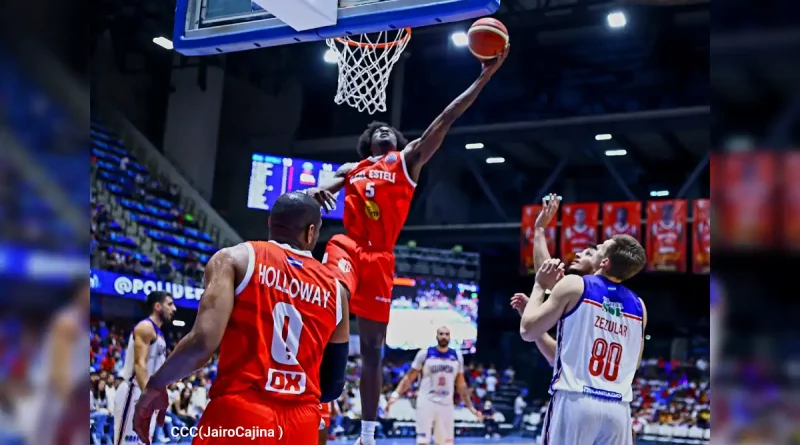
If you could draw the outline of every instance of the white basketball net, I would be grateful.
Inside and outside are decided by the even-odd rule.
[[[389,31],[384,31],[376,34],[347,37],[326,40],[327,45],[336,56],[339,70],[337,93],[334,100],[338,104],[346,103],[362,112],[373,113],[386,111],[386,91],[393,66],[399,59],[410,39],[410,32],[404,29]]]

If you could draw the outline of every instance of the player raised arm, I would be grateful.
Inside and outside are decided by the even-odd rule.
[[[455,121],[471,106],[490,79],[504,62],[508,55],[510,46],[506,46],[505,50],[495,59],[484,62],[482,72],[470,87],[459,96],[433,121],[420,138],[410,142],[403,151],[404,156],[412,179],[416,180],[419,176],[421,167],[426,164],[441,145],[447,132]]]
[[[222,249],[212,256],[205,268],[206,289],[201,299],[193,328],[178,344],[159,370],[152,375],[135,408],[134,429],[144,443],[149,445],[149,434],[152,415],[155,411],[159,411],[158,425],[163,425],[168,401],[166,386],[190,375],[205,364],[219,346],[233,309],[237,264],[242,271],[246,268],[249,256],[244,243],[230,248]]]
[[[540,284],[539,275],[543,274],[548,276],[553,275],[557,276],[563,273],[563,264],[556,260],[548,260],[537,273],[537,281],[534,287],[534,291],[524,310],[520,326],[520,334],[523,340],[530,342],[536,341],[544,334],[555,325],[558,320],[566,311],[570,307],[575,304],[583,292],[584,286],[582,277],[572,275],[567,276],[557,282],[549,298],[544,302],[544,287]]]
[[[147,364],[147,359],[149,352],[149,348],[152,342],[156,340],[157,334],[152,323],[146,322],[139,322],[135,327],[133,331],[134,349],[134,372],[139,388],[144,388],[148,381],[149,376]]]
[[[551,262],[555,267],[549,268],[546,273],[544,270],[541,274],[537,274],[536,283],[532,289],[530,297],[524,294],[520,293],[515,294],[510,301],[512,306],[522,316],[529,300],[536,299],[540,301],[544,301],[545,295],[545,291],[553,288],[556,284],[564,275],[563,268],[558,268],[559,260],[547,259],[541,263]],[[537,348],[552,367],[554,364],[557,346],[555,339],[545,331],[535,342]]]
[[[336,198],[334,194],[339,192],[344,186],[347,174],[355,167],[356,163],[345,163],[339,167],[332,177],[320,181],[318,187],[309,188],[305,192],[313,197],[322,207],[328,213],[336,208]]]
[[[320,388],[321,392],[320,403],[327,403],[338,399],[345,387],[345,374],[349,349],[350,334],[349,321],[349,307],[348,303],[350,296],[349,292],[342,284],[338,282],[337,309],[337,326],[324,350],[322,362],[320,368]]]
[[[546,260],[550,260],[551,256],[547,245],[546,232],[552,220],[558,212],[560,202],[560,198],[555,194],[551,193],[543,198],[542,203],[543,207],[536,219],[534,225],[533,257],[534,261],[534,268],[537,272]]]

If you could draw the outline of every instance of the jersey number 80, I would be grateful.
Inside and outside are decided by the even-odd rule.
[[[591,376],[598,377],[602,374],[607,381],[615,381],[619,374],[619,369],[622,356],[622,345],[616,342],[608,343],[604,338],[597,338],[594,343],[591,350],[592,354],[589,361],[588,370]]]

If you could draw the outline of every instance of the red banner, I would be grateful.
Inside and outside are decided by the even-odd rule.
[[[521,232],[521,245],[520,249],[521,261],[521,269],[524,274],[535,274],[533,258],[533,253],[534,225],[536,218],[542,209],[543,205],[529,205],[523,207],[522,213]],[[555,255],[556,246],[557,215],[552,220],[546,231],[546,237],[549,251],[551,255]]]
[[[784,232],[784,244],[790,248],[795,250],[800,248],[800,173],[800,153],[791,152],[784,155],[783,165],[784,191],[784,208],[783,212]]]
[[[699,199],[694,201],[693,206],[693,223],[694,233],[692,239],[693,264],[692,269],[695,274],[706,274],[710,272],[711,262],[711,229],[710,225],[711,219],[710,199]]]
[[[599,215],[599,203],[577,203],[575,204],[562,204],[561,254],[562,260],[567,266],[572,262],[576,253],[580,252],[590,246],[595,247],[598,243],[597,231]]]
[[[662,201],[647,201],[647,235],[646,248],[648,259],[647,271],[669,271],[686,272],[686,238],[687,208],[685,200],[666,200]]]
[[[641,202],[635,201],[626,201],[624,202],[608,202],[603,204],[603,240],[609,239],[616,235],[621,234],[631,235],[641,242]]]
[[[773,207],[777,174],[774,154],[767,152],[749,152],[743,153],[728,154],[721,162],[719,173],[722,182],[720,194],[722,198],[719,225],[722,245],[728,246],[764,248],[773,246],[775,239],[776,216]]]

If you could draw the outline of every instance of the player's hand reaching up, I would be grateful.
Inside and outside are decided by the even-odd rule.
[[[311,188],[306,190],[306,194],[307,193],[313,197],[320,205],[324,209],[326,213],[330,213],[332,211],[336,209],[336,197],[330,192],[326,190],[318,188]]]
[[[526,306],[528,302],[529,298],[528,296],[522,293],[516,293],[511,299],[511,305],[521,316],[523,313]]]
[[[495,72],[502,66],[506,59],[509,53],[510,48],[510,44],[508,44],[500,55],[494,58],[489,60],[483,61],[483,69],[481,75],[487,79],[494,75]]]
[[[560,203],[560,198],[555,194],[551,193],[543,198],[542,203],[543,207],[536,219],[534,226],[537,228],[547,228],[558,211]]]
[[[540,268],[536,275],[536,281],[544,290],[552,289],[560,279],[564,277],[565,270],[564,265],[559,259],[549,259]]]
[[[150,428],[152,416],[157,412],[157,426],[164,426],[166,412],[169,402],[168,396],[166,388],[157,389],[151,388],[146,388],[137,402],[134,413],[133,428],[141,441],[146,445],[150,445],[151,441],[150,432]]]

